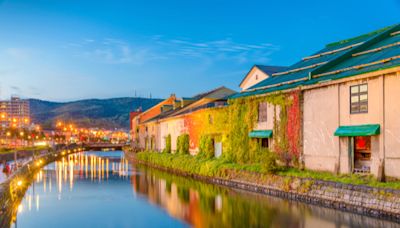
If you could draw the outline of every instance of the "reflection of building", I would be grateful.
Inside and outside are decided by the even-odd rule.
[[[1,127],[27,128],[30,124],[30,111],[29,102],[30,101],[21,99],[18,97],[13,96],[10,100],[4,101],[0,101],[0,123]]]

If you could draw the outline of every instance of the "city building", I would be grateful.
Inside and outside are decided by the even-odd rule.
[[[29,102],[30,101],[18,98],[20,97],[12,96],[10,100],[8,100],[0,101],[0,126],[4,128],[26,128],[30,127],[31,123]]]

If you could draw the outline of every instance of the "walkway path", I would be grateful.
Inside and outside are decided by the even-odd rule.
[[[0,184],[1,184],[7,180],[7,175],[3,172],[3,168],[4,168],[3,164],[0,164]],[[22,158],[17,160],[20,165],[22,166],[28,162],[31,161],[31,157],[27,158]],[[16,162],[12,161],[7,162],[9,163],[11,167],[15,167],[15,163]]]

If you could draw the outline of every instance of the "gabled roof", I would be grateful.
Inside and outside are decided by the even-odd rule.
[[[182,109],[182,107],[178,107],[178,108],[163,112],[156,116],[143,122],[142,124],[151,123],[149,122],[157,121],[157,120],[165,118],[171,115],[173,115],[177,112]]]
[[[273,66],[259,65],[255,65],[255,67],[256,67],[268,75],[271,75],[278,72],[286,70],[289,67],[283,66]]]
[[[232,98],[255,95],[288,89],[303,86],[315,84],[325,81],[335,80],[360,74],[396,66],[400,66],[400,24],[391,26],[360,36],[326,45],[326,47],[312,55],[304,58],[300,61],[291,66],[285,71],[274,74],[270,77],[241,93],[233,95]]]
[[[222,86],[219,87],[214,89],[206,92],[195,95],[191,98],[194,100],[198,100],[206,97],[218,91],[223,89],[227,89],[226,87]],[[186,99],[188,99],[187,97]]]
[[[227,100],[227,98],[231,96],[236,93],[236,92],[232,90],[225,87],[219,87],[219,88],[212,90],[203,94],[207,94],[200,99],[184,107],[180,110],[168,116],[175,116],[186,113],[192,112],[202,108],[206,108],[210,106],[211,103],[222,100]]]
[[[225,100],[233,94],[237,92],[223,86],[217,88],[204,93],[198,94],[196,95],[192,98],[185,98],[183,99],[190,100],[195,100],[194,102],[187,105],[183,107],[178,107],[172,110],[166,111],[159,114],[143,122],[144,123],[148,123],[162,119],[163,119],[180,115],[186,113],[191,112],[200,108],[205,108],[211,106],[209,104],[213,102],[225,99]]]
[[[239,85],[240,87],[243,84],[248,77],[251,72],[254,68],[257,68],[267,75],[270,76],[274,73],[275,73],[286,70],[289,67],[281,66],[277,66],[259,65],[257,64],[253,66],[242,80]]]

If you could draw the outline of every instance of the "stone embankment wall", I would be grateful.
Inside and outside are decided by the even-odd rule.
[[[189,174],[176,169],[170,169],[136,159],[134,156],[129,156],[134,162],[172,173],[178,175],[192,178],[210,183],[269,195],[303,202],[344,211],[400,222],[400,190],[387,189],[356,185],[346,184],[302,178],[271,175],[267,178],[262,178],[258,173],[242,172],[233,172],[228,174],[229,178],[219,178],[202,176],[194,174]]]

